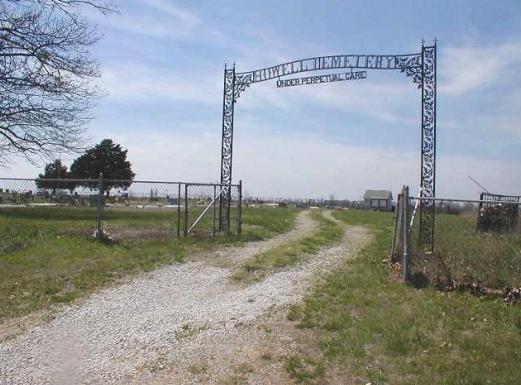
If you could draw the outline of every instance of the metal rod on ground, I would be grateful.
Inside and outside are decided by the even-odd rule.
[[[409,220],[409,187],[405,186],[403,193],[403,198],[404,202],[403,207],[403,235],[404,239],[403,246],[403,263],[402,261],[403,269],[403,279],[406,284],[409,280],[410,270],[410,243]]]
[[[242,180],[239,181],[238,192],[239,195],[238,200],[239,198],[238,205],[238,235],[241,235],[242,229]]]
[[[185,185],[185,200],[184,215],[184,236],[186,237],[188,234],[188,186],[190,185],[186,184]]]
[[[180,213],[181,197],[181,183],[178,183],[178,187],[177,204],[177,236],[179,239],[180,235],[181,215]]]
[[[101,240],[103,237],[102,215],[103,203],[103,173],[99,173],[98,190],[97,212],[97,220],[96,239]]]

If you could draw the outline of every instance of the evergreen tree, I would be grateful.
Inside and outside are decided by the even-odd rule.
[[[70,174],[72,178],[83,179],[98,179],[100,174],[103,173],[103,180],[120,180],[115,182],[108,181],[103,184],[108,197],[110,188],[120,187],[125,189],[129,187],[135,175],[131,168],[131,164],[127,159],[127,150],[123,150],[121,146],[115,143],[110,139],[103,139],[101,143],[88,150],[73,162],[70,169]],[[95,186],[91,183],[85,183],[81,185],[91,188]]]
[[[46,165],[43,174],[39,174],[39,178],[36,182],[37,187],[41,189],[52,189],[53,196],[56,193],[56,189],[68,189],[73,190],[75,185],[53,180],[44,180],[47,179],[67,179],[69,175],[68,171],[66,166],[62,164],[61,160],[58,159]]]

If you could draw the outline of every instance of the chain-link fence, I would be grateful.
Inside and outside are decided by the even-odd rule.
[[[242,183],[229,185],[178,182],[111,180],[103,179],[100,175],[98,180],[86,179],[40,179],[0,178],[0,215],[13,219],[21,217],[62,220],[64,225],[72,231],[90,233],[98,238],[121,239],[165,238],[175,236],[196,236],[205,237],[223,234],[241,234]]]
[[[419,239],[419,222],[418,217],[419,207],[426,198],[408,197],[408,187],[399,195],[396,214],[395,238],[393,244],[393,260],[401,265],[404,278],[416,284],[430,284],[444,289],[497,290],[514,287],[521,287],[521,231],[519,217],[520,197],[510,197],[503,199],[498,195],[477,200],[445,199],[438,198],[430,199],[435,201],[434,247],[432,251],[422,245]]]
[[[242,202],[242,183],[235,185],[229,185],[190,183],[184,185],[185,192],[184,197],[184,206],[188,208],[184,213],[184,234],[203,235],[215,235],[219,233],[227,232],[235,234],[240,234],[242,225],[241,218]]]

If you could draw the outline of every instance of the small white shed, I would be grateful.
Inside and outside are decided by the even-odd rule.
[[[367,208],[374,209],[372,210],[392,211],[392,201],[393,199],[391,191],[383,190],[366,190],[363,197]]]

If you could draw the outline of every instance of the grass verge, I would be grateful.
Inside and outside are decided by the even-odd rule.
[[[239,282],[245,282],[258,280],[265,276],[271,271],[298,263],[303,257],[317,253],[321,247],[340,241],[343,235],[343,230],[342,226],[323,216],[322,211],[313,211],[311,214],[312,219],[318,222],[318,228],[315,233],[307,237],[282,244],[263,253],[256,255],[242,265],[232,276],[232,280]]]
[[[297,322],[298,327],[312,329],[318,336],[321,354],[315,356],[294,356],[289,362],[313,362],[316,367],[325,366],[325,371],[301,372],[293,378],[302,383],[327,383],[328,373],[349,372],[353,383],[394,384],[518,384],[521,376],[521,306],[507,306],[499,300],[484,299],[458,293],[443,293],[429,288],[417,290],[389,279],[388,267],[382,263],[390,245],[393,227],[393,218],[391,214],[353,211],[336,213],[336,217],[349,224],[366,226],[374,233],[374,240],[354,260],[350,260],[343,268],[333,272],[323,284],[313,290],[301,305],[292,306],[287,318]]]
[[[0,320],[23,315],[48,307],[53,304],[70,302],[122,277],[154,269],[162,265],[181,262],[185,255],[226,245],[239,244],[246,241],[262,239],[287,231],[294,226],[296,210],[244,208],[244,230],[242,236],[219,237],[207,239],[182,238],[176,239],[173,235],[159,239],[127,239],[110,246],[90,239],[95,222],[95,211],[91,209],[71,208],[12,208],[0,210]],[[171,213],[115,210],[106,210],[106,223],[108,227],[140,229],[168,228],[173,220]]]
[[[488,288],[501,289],[506,286],[521,287],[521,233],[508,234],[486,233],[476,231],[476,215],[465,214],[437,214],[435,226],[435,252],[432,256],[428,255],[423,255],[419,252],[415,254],[415,263],[413,267],[415,271],[425,273],[431,282],[455,282],[464,283],[479,282]],[[413,235],[418,236],[417,226]]]

